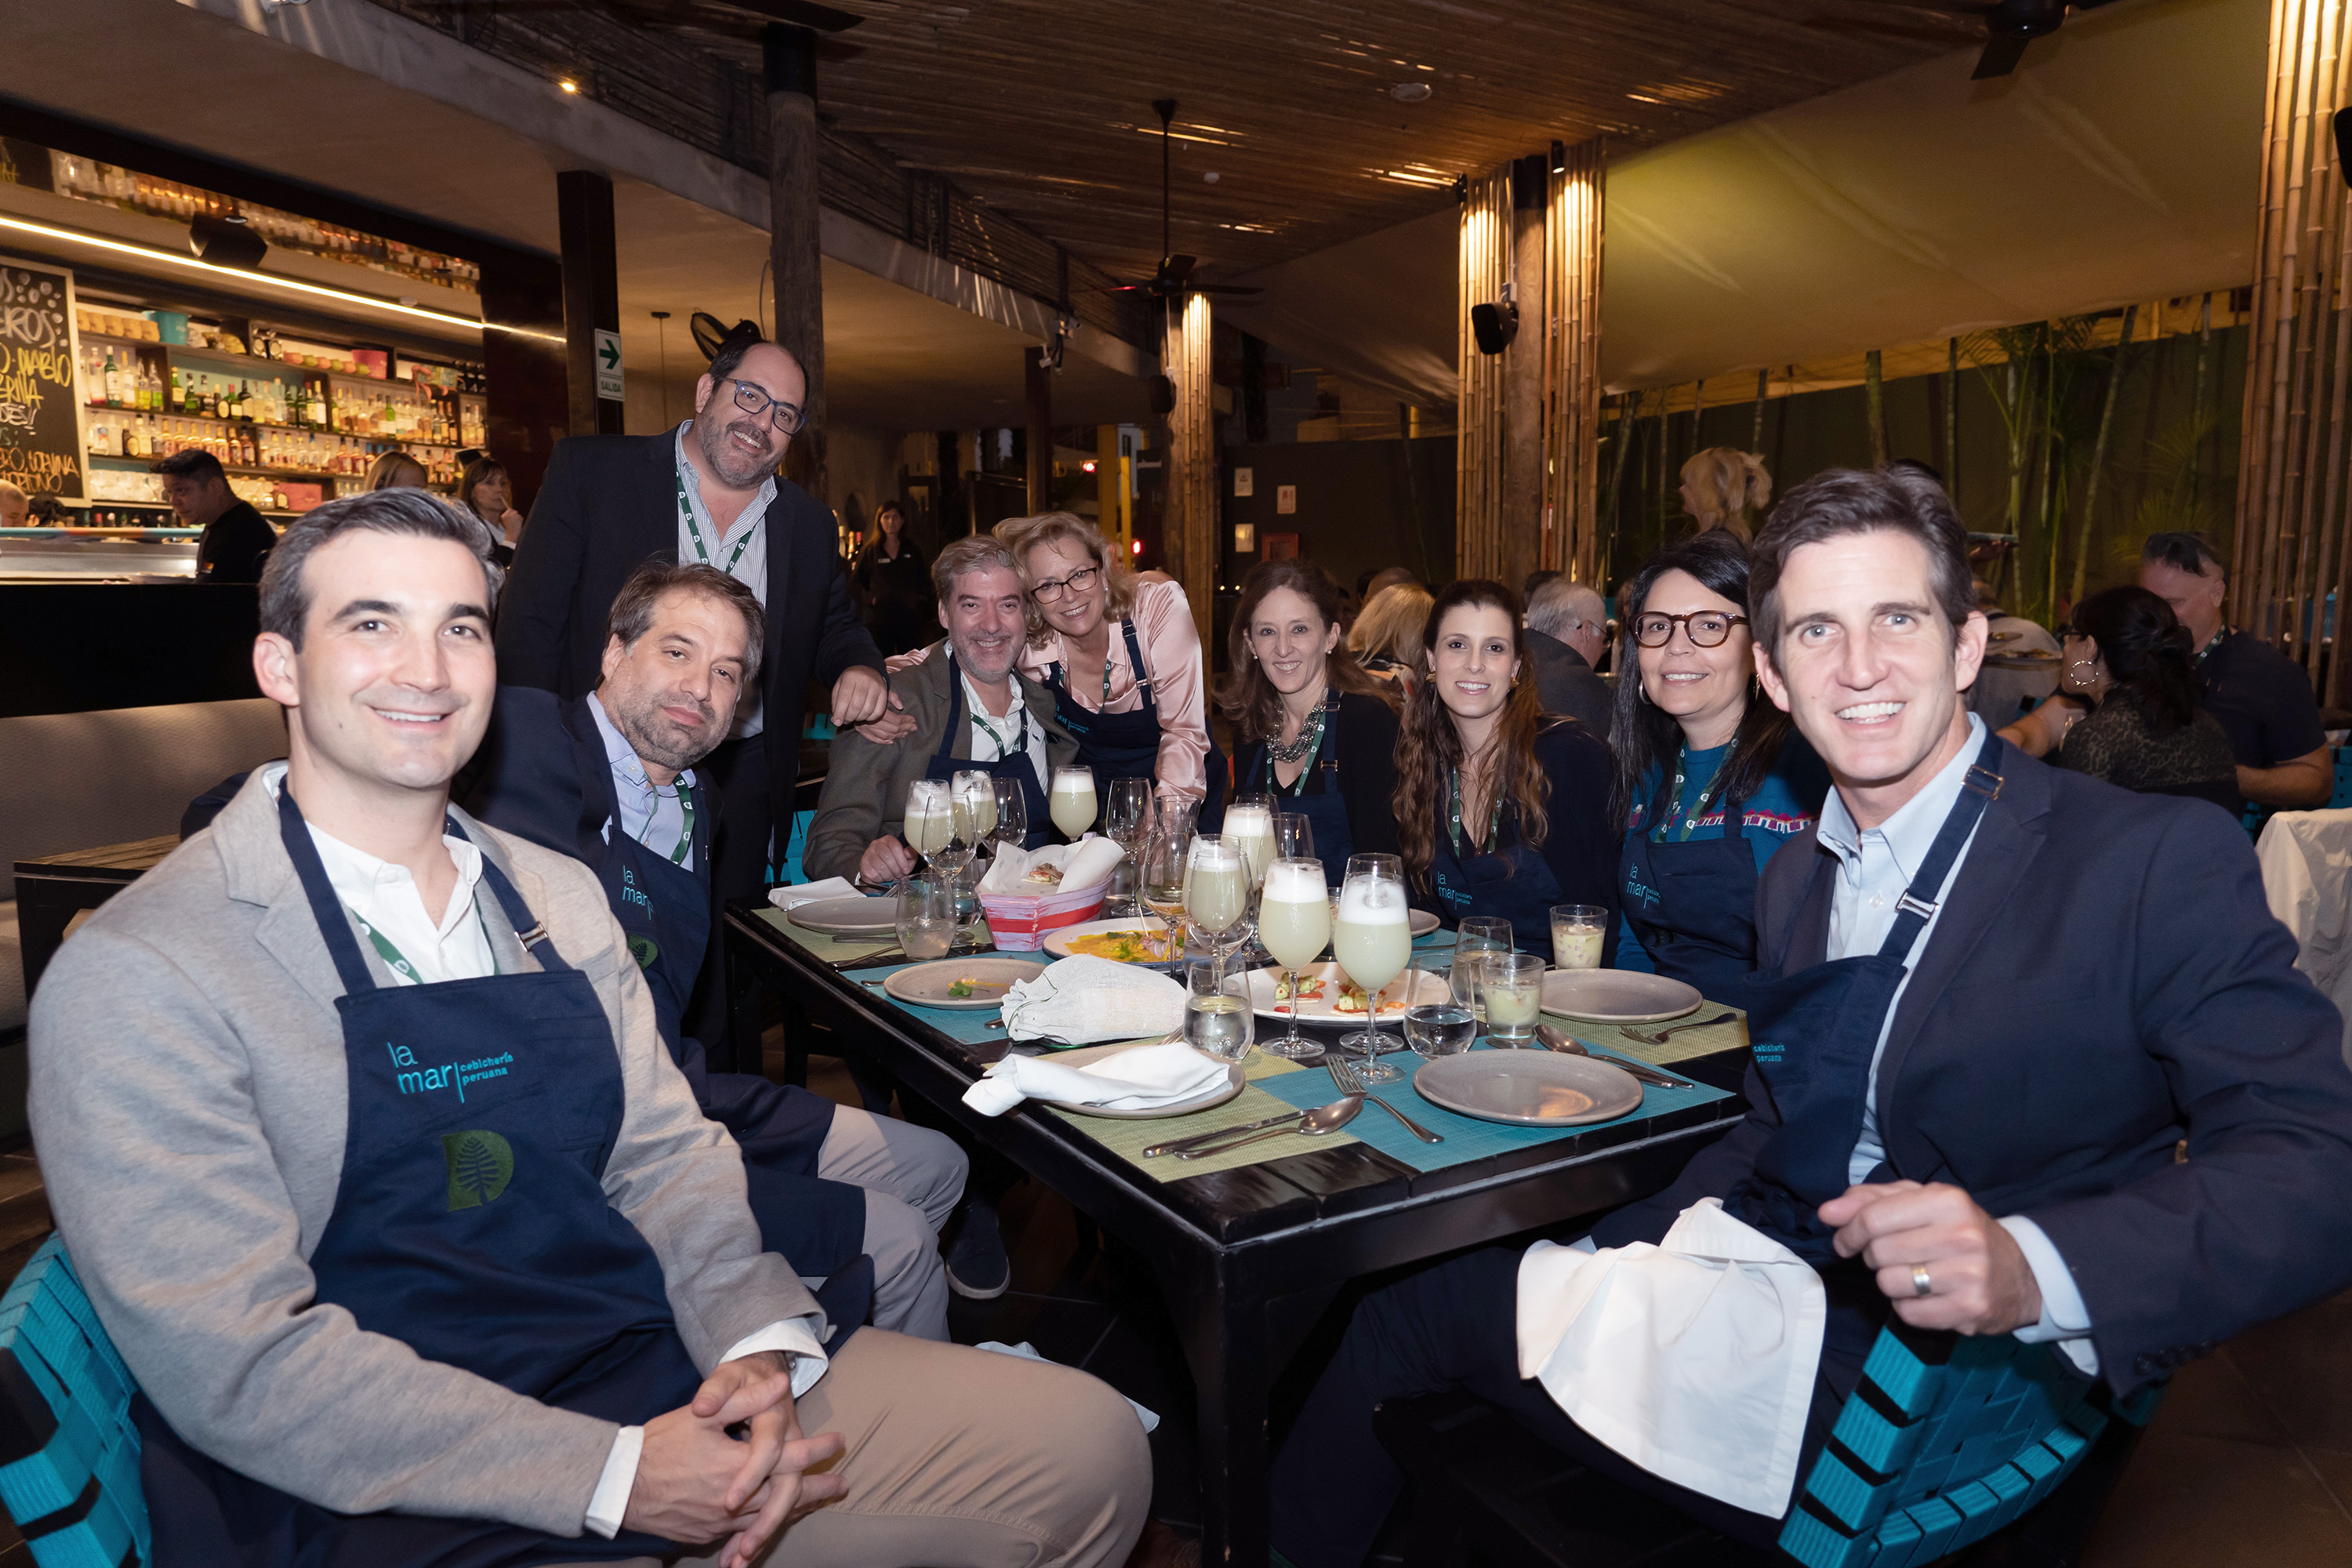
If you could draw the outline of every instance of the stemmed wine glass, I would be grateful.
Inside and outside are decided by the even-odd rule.
[[[995,837],[1002,844],[1018,847],[1024,846],[1029,829],[1026,816],[1025,793],[1020,779],[998,777],[992,780],[996,811]]]
[[[1310,819],[1303,813],[1276,813],[1273,818],[1276,858],[1317,858]]]
[[[1126,858],[1117,870],[1105,914],[1133,914],[1140,911],[1140,901],[1138,892],[1142,846],[1150,826],[1151,783],[1146,779],[1129,777],[1110,780],[1105,813],[1106,833],[1123,850]]]
[[[1171,807],[1164,810],[1146,841],[1140,866],[1139,896],[1145,907],[1167,926],[1167,958],[1181,958],[1183,949],[1183,937],[1177,922],[1185,909],[1186,877],[1193,830],[1191,811]]]
[[[1241,851],[1220,835],[1195,835],[1192,844],[1184,883],[1184,911],[1191,923],[1205,936],[1221,972],[1229,950],[1226,939],[1238,931],[1246,931],[1249,895],[1248,864]]]
[[[1055,768],[1048,799],[1051,818],[1068,842],[1076,842],[1094,823],[1097,808],[1094,774],[1090,766],[1073,764]]]
[[[1377,1058],[1389,1044],[1376,1026],[1381,994],[1408,966],[1412,951],[1409,910],[1401,858],[1387,854],[1366,854],[1349,858],[1332,939],[1334,955],[1345,974],[1366,993],[1366,1028],[1341,1039],[1340,1049],[1356,1048],[1366,1058],[1358,1074],[1370,1084],[1393,1081],[1402,1075]]]
[[[1320,955],[1331,935],[1330,910],[1322,865],[1318,859],[1290,858],[1275,860],[1266,872],[1259,919],[1260,939],[1276,963],[1288,973],[1291,1007],[1288,1031],[1279,1038],[1261,1042],[1261,1048],[1272,1055],[1295,1059],[1320,1055],[1321,1044],[1298,1033],[1297,1005],[1302,971]]]
[[[919,779],[909,782],[902,819],[902,832],[909,847],[925,865],[948,847],[954,835],[949,783],[941,780]]]

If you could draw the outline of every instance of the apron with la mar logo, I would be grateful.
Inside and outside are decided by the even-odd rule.
[[[633,1426],[690,1402],[701,1379],[677,1331],[656,1255],[600,1185],[623,1122],[625,1094],[615,1042],[591,982],[565,963],[508,879],[486,854],[482,877],[541,971],[410,986],[376,986],[289,789],[279,792],[282,837],[346,992],[339,1000],[349,1086],[346,1149],[335,1206],[310,1260],[318,1303],[347,1310],[362,1330],[400,1340],[423,1358],[463,1369],[548,1405]],[[385,1514],[350,1516],[310,1504],[215,1463],[185,1444],[142,1399],[142,1482],[153,1521],[157,1562],[271,1567],[363,1563],[374,1568],[477,1568],[666,1555],[674,1545],[641,1533],[562,1538],[500,1522]]]

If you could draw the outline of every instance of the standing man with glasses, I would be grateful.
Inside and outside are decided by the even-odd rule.
[[[579,437],[559,443],[528,523],[534,548],[517,561],[496,634],[501,679],[577,700],[598,685],[609,609],[631,573],[647,561],[708,564],[746,584],[765,609],[766,637],[757,689],[745,692],[730,735],[705,763],[719,805],[712,864],[715,899],[756,898],[789,846],[804,688],[813,678],[831,684],[830,715],[837,726],[866,723],[876,739],[893,739],[912,722],[895,712],[877,648],[856,612],[826,507],[777,472],[791,439],[804,425],[805,374],[792,355],[743,323],[721,343],[696,390],[695,416],[662,437]],[[686,1032],[709,1042],[724,1038],[723,944],[712,943]]]

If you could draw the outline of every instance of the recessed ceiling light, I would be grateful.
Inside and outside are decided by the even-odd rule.
[[[1204,172],[1202,177],[1204,182],[1211,184],[1218,183],[1220,176],[1219,173],[1214,171]]]
[[[570,79],[562,79],[558,83],[560,89],[566,94],[575,94],[580,90],[577,82]]]
[[[1404,81],[1393,85],[1389,90],[1389,95],[1396,101],[1402,103],[1417,103],[1428,100],[1433,96],[1433,89],[1430,84],[1421,81]]]

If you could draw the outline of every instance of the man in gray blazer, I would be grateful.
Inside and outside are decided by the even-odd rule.
[[[851,877],[868,886],[882,886],[911,870],[916,861],[901,833],[908,784],[923,778],[947,779],[959,766],[1019,773],[1024,761],[1034,789],[1028,808],[1032,836],[1047,826],[1045,795],[1054,768],[1073,762],[1078,743],[1056,721],[1051,690],[1017,673],[1015,667],[1027,629],[1027,600],[1013,555],[1002,542],[984,535],[958,541],[944,549],[932,567],[950,658],[932,658],[890,675],[890,687],[916,727],[895,743],[878,744],[848,729],[833,742],[829,769],[801,862],[808,878]]]
[[[1527,637],[1538,698],[1545,711],[1573,716],[1605,741],[1610,736],[1612,699],[1610,688],[1593,668],[1608,641],[1605,609],[1599,594],[1588,585],[1556,577],[1537,587],[1528,601],[1526,616]]]
[[[828,1321],[785,1259],[761,1251],[737,1148],[699,1110],[657,1036],[649,994],[593,873],[575,860],[481,826],[447,804],[447,781],[482,738],[497,679],[488,631],[499,578],[481,524],[423,491],[392,489],[328,502],[290,529],[266,567],[254,666],[261,689],[287,709],[289,762],[259,769],[214,823],[98,912],[56,958],[31,1010],[32,1117],[49,1199],[80,1279],[142,1389],[142,1476],[160,1560],[273,1568],[304,1555],[397,1567],[448,1560],[805,1564],[831,1563],[1118,1564],[1142,1528],[1150,1479],[1142,1431],[1123,1400],[1086,1374]]]

